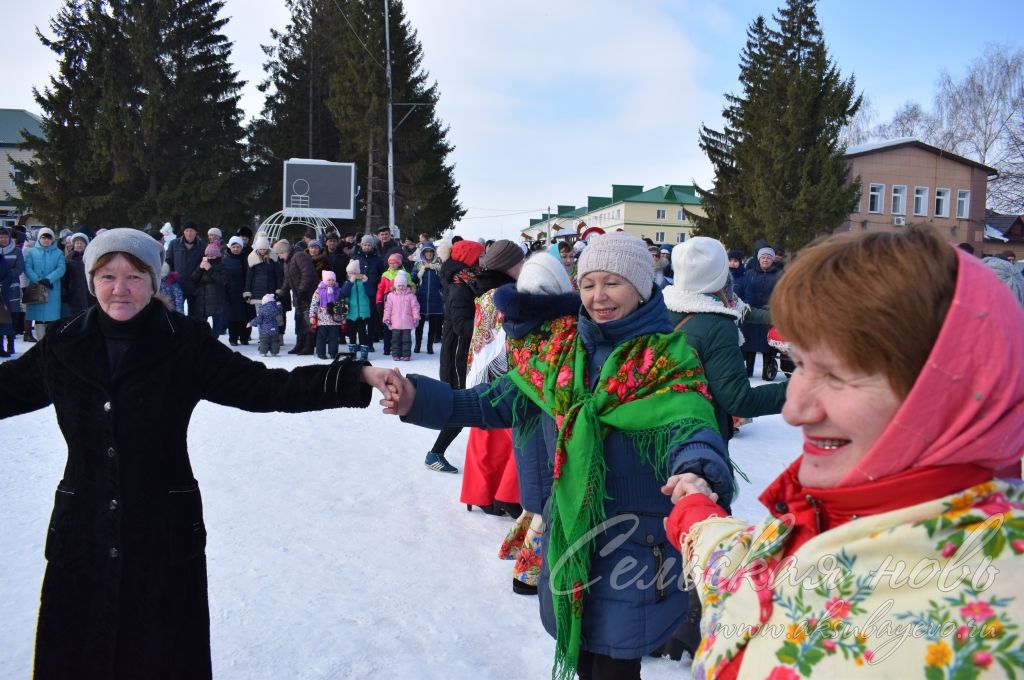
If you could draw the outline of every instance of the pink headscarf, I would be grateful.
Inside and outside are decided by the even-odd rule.
[[[955,247],[959,262],[958,277],[953,300],[928,359],[905,400],[879,439],[837,486],[848,486],[886,477],[914,467],[972,464],[998,470],[1020,461],[1024,450],[1024,312],[1009,289],[979,260]]]

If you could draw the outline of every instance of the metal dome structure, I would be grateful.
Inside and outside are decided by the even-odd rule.
[[[290,225],[297,224],[316,229],[318,239],[323,240],[327,232],[337,230],[332,222],[317,211],[312,209],[291,207],[286,211],[279,211],[272,214],[260,224],[259,231],[264,234],[273,242],[278,239],[283,228]]]

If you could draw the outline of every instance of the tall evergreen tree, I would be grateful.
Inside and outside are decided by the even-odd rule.
[[[760,237],[792,250],[801,247],[818,235],[836,228],[854,207],[860,188],[858,181],[850,182],[839,136],[842,128],[856,112],[861,100],[855,93],[853,76],[844,81],[828,54],[812,0],[791,0],[772,17],[777,27],[770,28],[761,16],[748,29],[748,40],[740,59],[742,94],[727,97],[728,104],[723,113],[726,125],[723,132],[703,128],[700,142],[717,170],[713,190],[702,192],[709,208],[708,219],[698,221],[698,229],[724,236],[729,243],[748,245]]]
[[[81,219],[97,225],[120,225],[179,219],[186,214],[212,224],[228,224],[245,218],[241,115],[238,105],[240,83],[229,65],[230,44],[220,32],[227,20],[218,17],[224,4],[218,0],[151,0],[143,4],[119,0],[68,0],[51,25],[56,38],[39,38],[60,56],[58,75],[37,99],[44,110],[44,138],[28,138],[25,147],[35,152],[34,160],[24,165],[25,178],[19,185],[24,204],[58,224]]]
[[[268,76],[258,85],[265,98],[261,117],[253,120],[248,127],[248,158],[253,174],[253,200],[256,212],[265,217],[280,209],[282,204],[281,189],[283,162],[290,158],[316,158],[333,161],[351,161],[340,152],[338,132],[327,106],[332,75],[336,68],[336,55],[348,32],[340,23],[336,10],[329,0],[286,0],[292,19],[283,31],[271,30],[273,44],[262,46],[268,59],[263,66]]]
[[[267,94],[262,118],[250,125],[250,158],[258,179],[261,212],[280,206],[280,166],[287,157],[298,156],[356,163],[361,190],[354,227],[370,230],[388,222],[387,172],[387,94],[383,8],[378,0],[288,0],[293,19],[285,31],[272,34],[277,44],[264,48],[270,58],[265,66],[268,76],[260,88]],[[394,106],[395,216],[405,234],[412,234],[414,221],[418,231],[439,232],[465,214],[458,202],[453,169],[446,159],[453,149],[447,142],[447,130],[437,119],[433,109],[439,95],[421,67],[422,49],[406,18],[400,1],[388,3],[392,53],[392,101],[416,106]]]
[[[22,148],[34,153],[34,161],[15,161],[12,166],[21,173],[15,179],[22,207],[31,206],[35,213],[47,222],[55,224],[71,224],[77,220],[94,221],[98,216],[87,204],[86,197],[93,193],[97,184],[105,184],[105,179],[88,172],[89,156],[82,151],[91,147],[101,92],[91,75],[102,55],[95,47],[95,19],[103,10],[102,3],[96,1],[68,0],[49,24],[53,37],[48,37],[37,29],[38,40],[59,57],[57,72],[43,90],[34,89],[34,98],[43,113],[42,125],[43,137],[27,133]]]

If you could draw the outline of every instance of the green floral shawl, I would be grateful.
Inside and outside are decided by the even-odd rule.
[[[509,377],[521,393],[554,419],[558,429],[554,457],[554,481],[547,556],[557,629],[554,678],[572,678],[579,655],[584,597],[595,536],[604,520],[605,478],[604,440],[610,430],[618,430],[630,437],[642,458],[667,478],[668,453],[703,427],[717,431],[710,395],[699,360],[681,333],[649,334],[627,341],[616,348],[604,363],[594,390],[588,390],[587,353],[577,332],[577,318],[568,316],[552,320],[521,340],[509,340]]]

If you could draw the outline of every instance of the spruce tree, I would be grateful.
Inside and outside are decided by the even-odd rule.
[[[130,217],[137,223],[191,217],[210,225],[232,226],[245,220],[245,203],[241,113],[238,104],[242,84],[230,63],[231,44],[221,31],[228,20],[220,16],[224,4],[219,0],[152,0],[146,3],[129,3],[122,14],[138,79],[136,93],[139,123],[133,154],[139,172],[140,193],[130,209]]]
[[[732,245],[751,245],[758,237],[793,250],[838,226],[854,206],[860,189],[859,182],[850,182],[839,138],[840,129],[855,115],[861,99],[855,93],[853,76],[844,80],[828,55],[812,0],[788,0],[773,18],[776,28],[770,28],[761,16],[752,23],[741,59],[741,94],[727,97],[728,104],[723,113],[726,124],[724,132],[703,128],[700,142],[716,170],[714,189],[702,196],[710,211],[698,227],[724,236]]]
[[[102,3],[67,0],[49,24],[52,37],[48,37],[37,29],[38,40],[59,57],[57,72],[42,91],[33,88],[34,99],[43,111],[42,125],[43,137],[27,133],[21,148],[31,151],[35,157],[30,161],[15,161],[12,166],[21,173],[14,179],[20,195],[19,202],[22,208],[31,208],[36,216],[51,224],[60,225],[72,224],[78,221],[93,222],[98,216],[86,204],[85,197],[94,192],[96,184],[105,184],[105,178],[87,173],[88,158],[82,152],[91,146],[90,138],[95,132],[97,111],[101,93],[92,76],[92,68],[100,57],[94,43],[96,15],[102,12]]]
[[[355,229],[372,230],[388,221],[387,148],[387,93],[383,4],[378,0],[288,0],[293,19],[284,31],[272,33],[276,44],[264,48],[270,60],[264,65],[268,78],[260,85],[266,96],[262,119],[251,123],[249,156],[255,173],[261,215],[279,209],[281,166],[285,159],[295,156],[356,163],[359,188]],[[438,121],[434,109],[439,94],[421,67],[422,49],[399,1],[389,2],[392,60],[392,100],[400,105],[394,107],[395,208],[397,221],[404,235],[412,235],[414,221],[417,231],[440,232],[465,214],[458,202],[453,168],[446,159],[453,149],[447,141],[447,128]],[[312,130],[313,144],[307,144]]]
[[[268,59],[263,66],[267,76],[258,87],[266,96],[261,116],[250,122],[248,129],[248,158],[253,178],[253,202],[257,214],[265,217],[282,208],[281,186],[283,162],[290,158],[316,158],[333,161],[349,161],[339,150],[338,132],[327,106],[332,75],[336,68],[337,43],[348,32],[339,23],[336,10],[329,0],[285,0],[291,12],[291,21],[283,31],[271,30],[273,44],[262,46]]]

